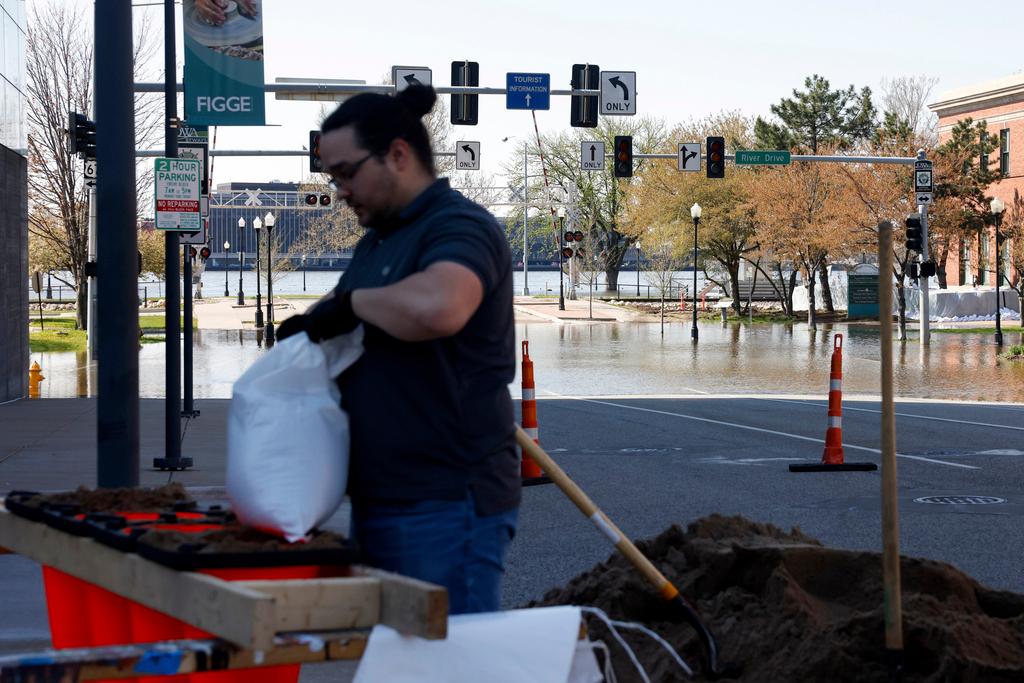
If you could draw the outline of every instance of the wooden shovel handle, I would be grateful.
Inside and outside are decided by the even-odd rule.
[[[664,599],[671,600],[680,594],[678,589],[652,564],[571,478],[562,470],[558,464],[517,425],[516,430],[516,439],[526,455],[532,458],[554,483],[578,508],[615,546],[658,591]]]

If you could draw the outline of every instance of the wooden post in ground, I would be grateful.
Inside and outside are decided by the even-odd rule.
[[[879,302],[881,362],[882,503],[884,616],[886,649],[892,663],[892,672],[897,677],[902,666],[903,645],[897,483],[894,404],[893,395],[893,332],[892,311],[893,307],[892,278],[893,269],[892,224],[886,220],[878,225],[879,247]]]

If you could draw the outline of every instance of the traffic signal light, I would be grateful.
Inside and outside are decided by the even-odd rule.
[[[585,236],[581,230],[572,231],[568,229],[564,234],[564,241],[568,244],[561,249],[562,256],[567,259],[576,256],[582,256],[582,243]]]
[[[329,206],[331,203],[331,198],[330,194],[323,193],[319,197],[319,202],[320,206]]]
[[[925,261],[920,264],[920,273],[921,277],[929,278],[935,276],[937,272],[937,267],[935,261]]]
[[[921,219],[918,214],[912,214],[907,216],[905,221],[906,231],[906,246],[908,250],[922,252],[923,248],[923,236]]]
[[[85,115],[71,111],[69,115],[69,150],[71,154],[76,154],[83,158],[94,159],[96,155],[96,129],[95,122],[89,120]]]
[[[725,172],[725,142],[724,137],[718,136],[708,136],[706,139],[706,177],[719,179],[724,178]]]
[[[323,168],[319,150],[319,146],[321,137],[321,133],[317,130],[309,131],[309,170],[311,173],[316,172],[323,172]]]
[[[207,246],[203,246],[199,252],[200,256],[204,261],[209,258],[211,254],[211,249]]]
[[[318,202],[318,195],[311,193],[307,193],[305,196],[305,202],[307,206],[316,206]]]
[[[614,141],[614,177],[624,178],[633,176],[633,145],[632,136],[615,136]]]
[[[599,105],[597,96],[575,96],[571,96],[571,118],[570,122],[572,127],[596,127],[598,123],[598,113]],[[598,65],[580,64],[574,64],[572,68],[571,89],[576,90],[587,89],[585,90],[598,89],[600,76],[600,69]]]
[[[478,125],[478,95],[470,95],[452,94],[451,99],[451,110],[450,117],[452,125]],[[453,86],[477,87],[479,83],[479,66],[478,62],[462,61],[452,61],[451,66],[451,82]]]

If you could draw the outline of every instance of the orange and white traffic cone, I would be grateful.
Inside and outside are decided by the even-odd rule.
[[[528,341],[523,340],[522,345],[522,372],[521,426],[526,434],[532,438],[534,442],[539,445],[539,430],[537,416],[533,363],[529,356],[528,349]],[[527,453],[521,453],[521,471],[522,485],[527,486],[548,483],[552,482]]]
[[[822,456],[821,464],[839,465],[844,463],[844,454],[842,443],[842,344],[843,338],[842,334],[835,334],[834,339],[834,350],[832,355],[829,392],[828,415],[828,424],[825,445]]]
[[[842,442],[842,357],[843,335],[837,333],[834,337],[834,348],[831,361],[828,412],[828,424],[826,432],[825,444],[820,464],[794,464],[789,466],[790,472],[827,471],[869,471],[878,469],[875,463],[845,463]]]

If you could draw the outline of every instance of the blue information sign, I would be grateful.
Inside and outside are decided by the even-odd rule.
[[[550,110],[550,74],[532,73],[507,73],[506,86],[506,109],[543,110]]]

